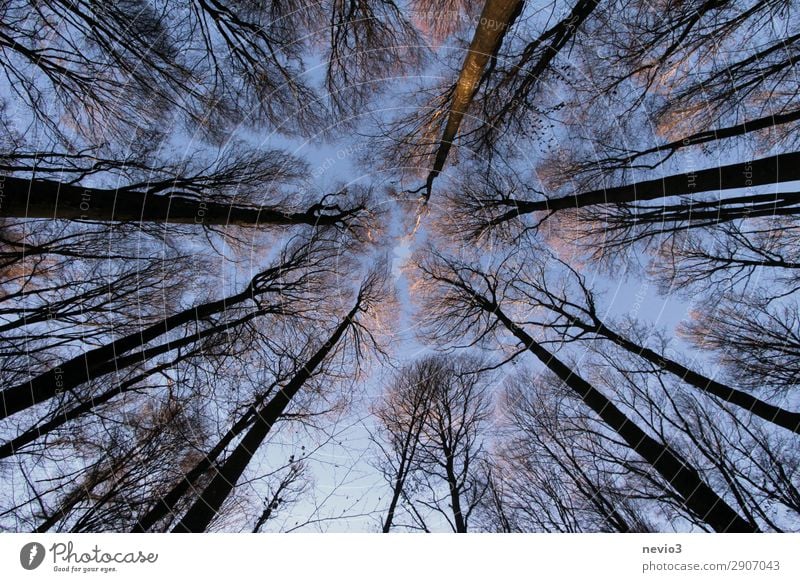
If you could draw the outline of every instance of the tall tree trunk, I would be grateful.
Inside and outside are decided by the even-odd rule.
[[[254,424],[217,471],[214,477],[173,530],[173,532],[204,532],[233,490],[238,480],[272,428],[287,406],[339,341],[345,332],[353,324],[353,319],[361,308],[360,296],[354,307],[340,323],[328,340],[305,364],[300,370],[270,402],[258,411]]]
[[[527,45],[518,61],[510,70],[512,75],[522,77],[512,96],[502,98],[503,105],[500,109],[490,120],[492,128],[503,126],[505,117],[527,99],[530,93],[534,90],[539,79],[550,66],[553,60],[570,40],[574,38],[579,28],[596,8],[600,0],[579,0],[567,16]],[[490,100],[499,98],[491,93],[485,97]],[[541,49],[542,54],[535,61],[531,61]]]
[[[392,496],[382,528],[382,533],[389,533],[393,523],[397,505],[402,494],[407,474],[406,463],[405,457],[401,461],[395,481],[392,493]]]
[[[678,377],[685,382],[724,401],[735,405],[767,421],[782,427],[800,435],[800,413],[789,411],[761,400],[747,393],[711,379],[688,368],[675,361],[665,357],[650,349],[639,345],[618,334],[599,321],[595,326],[581,325],[580,327],[596,333],[608,339],[631,353],[639,356]]]
[[[136,388],[139,382],[154,374],[173,366],[177,362],[173,361],[146,371],[99,395],[83,402],[67,410],[54,414],[51,419],[43,422],[23,432],[16,437],[0,446],[0,459],[6,458],[15,454],[24,446],[52,432],[72,420],[84,415],[117,396]]]
[[[182,354],[174,360],[154,367],[98,395],[94,396],[67,410],[54,414],[51,419],[29,429],[0,446],[0,459],[16,454],[20,448],[52,432],[70,421],[90,412],[120,395],[137,388],[139,382],[159,372],[193,356],[195,352],[191,351]],[[263,311],[256,311],[234,321],[211,327],[199,333],[193,334],[172,342],[168,342],[124,357],[118,358],[91,371],[91,379],[96,379],[103,375],[141,363],[168,352],[174,351],[213,335],[222,333],[263,315]]]
[[[765,194],[755,194],[715,200],[703,201],[690,200],[672,204],[642,205],[628,204],[622,205],[623,213],[616,214],[612,210],[601,215],[607,222],[606,229],[625,228],[639,224],[652,224],[660,226],[659,230],[672,229],[678,230],[686,228],[686,222],[691,226],[716,225],[740,219],[750,219],[762,217],[797,216],[800,212],[800,193],[795,191]]]
[[[448,486],[456,533],[467,533],[467,526],[461,505],[460,490],[453,463],[453,456],[452,452],[446,446],[444,450],[446,458],[445,469]]]
[[[493,219],[490,223],[497,224],[511,220],[522,214],[537,212],[548,212],[606,204],[617,204],[731,189],[745,188],[800,180],[800,152],[792,152],[740,163],[633,183],[626,185],[580,193],[574,195],[538,201],[516,200],[506,200],[499,203],[504,206],[512,206],[513,209]],[[779,202],[781,194],[777,193],[774,198]]]
[[[487,64],[500,47],[509,28],[522,9],[525,0],[487,0],[480,17],[477,27],[470,45],[450,101],[449,115],[439,144],[432,169],[427,178],[425,200],[430,198],[434,180],[441,173],[464,116],[473,98]]]
[[[107,344],[83,353],[18,385],[3,390],[0,394],[0,401],[2,401],[1,419],[46,401],[60,393],[71,390],[93,379],[118,369],[122,355],[132,350],[143,346],[150,341],[182,325],[203,319],[245,301],[254,295],[249,285],[245,291],[229,297],[190,308],[168,317],[141,330],[129,334]]]
[[[358,210],[343,211],[337,208],[329,212],[318,204],[303,212],[289,212],[274,208],[229,204],[204,200],[187,195],[150,194],[139,191],[106,189],[85,187],[43,179],[29,179],[6,176],[0,177],[0,181],[4,186],[4,195],[0,204],[0,217],[61,219],[72,220],[170,223],[224,226],[229,225],[249,226],[266,225],[325,225],[340,224]]]
[[[68,422],[92,411],[99,406],[126,392],[136,389],[139,382],[159,372],[195,355],[194,351],[183,353],[172,361],[154,367],[98,395],[94,396],[67,410],[54,414],[51,419],[29,429],[0,446],[0,459],[16,454],[20,448],[54,431]],[[256,311],[234,321],[211,327],[199,333],[194,334],[122,357],[118,358],[95,369],[90,373],[91,380],[133,365],[144,363],[155,357],[181,348],[213,335],[223,333],[263,315],[263,311]]]
[[[592,409],[603,422],[624,440],[626,444],[654,468],[678,495],[687,509],[718,532],[758,532],[758,526],[742,517],[705,483],[697,470],[686,462],[671,447],[651,437],[640,428],[604,395],[538,343],[521,328],[511,321],[499,307],[477,293],[471,292],[472,296],[486,312],[495,316],[503,325],[510,332],[552,372],[574,391],[587,406]]]
[[[423,426],[424,415],[428,412],[426,408],[427,399],[421,402],[417,401],[412,412],[412,423],[405,435],[400,463],[392,492],[392,496],[382,528],[382,533],[388,533],[391,529],[399,500],[403,493],[405,484],[410,468],[410,466],[415,456]]]
[[[628,164],[643,156],[656,153],[664,153],[671,154],[683,148],[743,135],[752,132],[776,127],[780,125],[800,121],[800,108],[789,112],[752,119],[736,125],[698,132],[658,146],[635,152],[630,155],[613,160],[620,164]]]
[[[151,529],[154,525],[174,512],[179,502],[196,483],[200,477],[209,470],[231,442],[248,428],[252,424],[257,407],[264,399],[260,398],[222,437],[209,452],[204,455],[181,479],[166,495],[161,496],[150,510],[136,522],[132,530],[133,533],[144,533]]]

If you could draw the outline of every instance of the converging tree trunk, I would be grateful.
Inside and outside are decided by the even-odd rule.
[[[687,383],[704,392],[714,396],[725,402],[732,404],[766,421],[800,435],[800,413],[790,411],[764,401],[750,394],[709,378],[682,365],[678,362],[657,353],[622,336],[601,323],[595,326],[590,326],[590,330],[595,332],[630,352],[671,373]]]
[[[515,219],[521,215],[536,212],[553,212],[561,210],[607,204],[618,204],[657,199],[675,196],[767,185],[800,180],[800,152],[792,152],[749,161],[712,168],[614,187],[579,193],[573,195],[536,201],[507,199],[498,201],[497,205],[514,208],[492,219],[491,224],[495,225]],[[796,205],[798,196],[793,193],[771,195],[779,206],[785,196]],[[737,203],[746,208],[749,196],[737,197]],[[754,202],[767,202],[759,195],[751,195]],[[724,205],[725,199],[718,203]]]
[[[157,523],[175,513],[178,504],[203,475],[211,468],[230,443],[252,425],[258,407],[263,401],[265,397],[260,397],[219,440],[166,494],[160,497],[153,506],[145,515],[138,519],[133,529],[133,533],[143,533],[148,531]]]
[[[416,456],[426,416],[429,412],[430,393],[425,390],[414,390],[414,381],[409,385],[407,376],[400,375],[396,380],[386,402],[376,413],[386,432],[392,446],[390,450],[395,456],[396,465],[385,471],[385,475],[392,480],[392,494],[382,526],[382,533],[389,533],[392,527],[397,509]],[[425,363],[419,363],[416,367],[417,372],[424,371]]]
[[[449,115],[438,146],[433,167],[427,178],[424,197],[426,201],[430,198],[434,181],[443,169],[449,153],[465,114],[479,86],[484,69],[500,47],[509,28],[522,9],[525,0],[487,0],[482,12],[450,100]]]
[[[177,532],[201,532],[205,531],[235,487],[240,477],[274,425],[291,401],[308,379],[312,377],[316,369],[336,346],[363,307],[361,293],[354,306],[319,350],[303,365],[298,373],[262,408],[258,410],[253,425],[220,467],[216,470],[216,474],[172,531]]]
[[[737,389],[699,373],[618,333],[607,326],[596,313],[594,295],[581,281],[581,289],[586,299],[587,307],[579,306],[573,302],[567,302],[565,298],[548,291],[547,285],[532,284],[538,291],[545,294],[546,300],[536,303],[563,317],[568,319],[570,325],[588,333],[595,334],[612,342],[632,354],[640,357],[679,378],[684,382],[727,403],[732,404],[766,421],[800,435],[800,413],[790,411],[762,400],[742,390]],[[580,310],[586,317],[575,314],[572,310]],[[569,304],[571,310],[563,308]]]
[[[513,64],[497,74],[498,79],[494,88],[488,89],[483,97],[484,106],[488,111],[488,116],[483,125],[482,131],[488,134],[498,131],[508,125],[511,117],[520,113],[528,113],[525,105],[534,99],[542,77],[552,66],[554,60],[568,43],[574,40],[584,22],[596,9],[601,0],[579,0],[565,17],[527,45]]]
[[[482,312],[502,326],[580,398],[599,418],[656,471],[679,497],[685,508],[699,519],[707,523],[717,532],[759,532],[758,526],[740,515],[705,482],[696,468],[691,465],[667,444],[656,440],[645,432],[607,397],[560,360],[506,315],[494,297],[487,297],[458,275],[458,266],[448,262],[444,272],[427,271],[439,284],[451,289],[478,313]],[[487,282],[491,281],[472,269],[471,272]]]
[[[4,195],[0,209],[0,217],[61,219],[66,220],[106,221],[143,223],[168,223],[218,226],[299,225],[335,225],[342,224],[359,212],[361,208],[342,209],[336,206],[315,205],[301,212],[280,209],[276,207],[245,205],[227,203],[186,194],[151,194],[138,190],[92,188],[41,179],[34,180],[8,176],[0,179],[4,187]]]
[[[681,497],[687,509],[718,532],[758,532],[758,526],[742,517],[709,487],[703,480],[697,470],[680,457],[671,447],[652,438],[642,430],[604,395],[538,343],[528,334],[509,319],[498,307],[481,298],[487,311],[492,314],[533,354],[579,396],[584,403],[590,408],[637,453],[650,464]]]
[[[483,448],[482,428],[489,416],[486,386],[480,375],[481,360],[475,357],[437,355],[420,358],[399,370],[376,412],[382,426],[385,445],[380,444],[387,461],[382,467],[385,478],[393,485],[392,497],[383,527],[384,534],[390,530],[400,498],[405,496],[406,481],[413,479],[416,502],[443,515],[455,533],[464,533],[468,531],[470,517],[488,489],[488,467]],[[413,501],[408,508],[415,519]],[[445,496],[441,491],[445,486],[448,490]]]
[[[745,135],[749,133],[777,127],[781,125],[800,121],[800,108],[789,112],[751,119],[739,124],[702,131],[647,149],[634,152],[627,156],[616,158],[610,158],[600,162],[604,165],[610,162],[617,166],[622,167],[633,162],[641,157],[657,153],[667,154],[667,157],[684,148],[705,144],[730,138]]]
[[[309,258],[309,246],[295,249],[293,257],[285,258],[278,266],[272,267],[257,275],[243,291],[222,299],[201,304],[174,314],[144,328],[128,334],[104,345],[87,351],[72,358],[15,386],[4,389],[0,394],[2,404],[1,419],[46,401],[62,393],[67,392],[95,379],[136,363],[140,363],[155,355],[175,349],[181,345],[181,339],[171,344],[167,342],[162,345],[132,356],[124,355],[138,348],[143,348],[149,342],[187,324],[204,321],[210,316],[223,313],[249,300],[255,300],[261,295],[279,291],[299,283],[286,279],[289,272],[302,266]],[[279,310],[280,305],[276,304],[254,308],[254,312],[261,315]],[[204,336],[201,330],[184,338],[190,341],[199,340]],[[227,329],[223,324],[219,331]]]

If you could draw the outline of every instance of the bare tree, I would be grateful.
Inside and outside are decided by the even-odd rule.
[[[728,374],[752,389],[766,389],[778,393],[786,393],[795,387],[800,376],[800,306],[795,298],[772,302],[756,296],[728,296],[714,300],[713,305],[710,298],[694,312],[695,319],[682,327],[687,336],[698,349],[712,350],[727,370]]]
[[[788,153],[750,161],[679,174],[612,187],[534,201],[504,197],[495,199],[487,198],[480,199],[481,205],[497,208],[499,213],[489,221],[487,228],[528,214],[543,213],[545,217],[563,210],[599,207],[598,215],[590,217],[596,221],[603,220],[607,229],[630,228],[639,224],[663,223],[679,225],[684,222],[692,221],[702,224],[713,224],[738,218],[796,214],[797,194],[793,192],[778,192],[731,197],[727,199],[695,200],[696,194],[716,191],[790,182],[798,179],[797,164],[800,154]],[[649,207],[639,202],[669,198],[674,196],[689,196],[686,201]]]
[[[353,518],[380,519],[381,531],[790,531],[800,515],[799,414],[793,391],[800,375],[799,214],[800,149],[797,68],[800,44],[795,0],[549,0],[541,4],[512,0],[277,0],[127,0],[112,5],[96,0],[8,0],[0,6],[0,76],[6,81],[0,104],[0,467],[4,482],[0,529],[38,532],[274,530],[291,510],[311,513],[299,528]],[[650,321],[638,308],[621,315],[602,288],[636,279],[687,303],[687,321]],[[371,452],[388,494],[385,502],[335,489],[363,478]],[[328,146],[342,161],[364,135],[370,147],[352,160],[360,175],[329,177]],[[334,491],[321,491],[312,450],[336,449]],[[415,305],[394,303],[381,253],[396,254],[396,287]],[[380,395],[372,362],[390,363],[394,373]],[[414,203],[409,233],[392,209]],[[372,450],[348,449],[372,425]],[[420,324],[397,334],[395,313]]]
[[[214,0],[166,3],[162,6],[141,0],[110,6],[90,0],[33,2],[23,0],[7,3],[3,8],[3,25],[0,29],[0,46],[6,56],[1,69],[17,97],[26,103],[31,113],[57,136],[70,139],[58,124],[59,115],[66,115],[74,132],[92,138],[105,133],[120,136],[157,127],[178,113],[189,121],[193,129],[219,136],[228,132],[226,125],[247,120],[284,128],[305,127],[320,119],[320,109],[312,91],[301,79],[296,64],[303,43],[298,40],[302,30],[302,11],[274,14],[246,0],[223,4]]]
[[[277,394],[255,413],[253,424],[223,462],[215,468],[215,473],[211,480],[172,531],[177,532],[201,532],[206,530],[234,488],[253,456],[262,444],[275,423],[296,395],[315,372],[337,349],[341,350],[339,343],[352,326],[358,326],[356,319],[358,314],[367,310],[377,299],[380,294],[380,277],[376,274],[371,274],[365,281],[358,292],[354,306],[344,317],[329,337],[311,356],[288,382],[280,388]]]
[[[358,112],[360,108],[377,89],[375,82],[391,76],[400,74],[421,63],[421,44],[416,30],[398,3],[393,0],[330,0],[319,5],[326,12],[321,16],[325,23],[322,30],[326,36],[321,40],[327,56],[327,62],[325,83],[329,99],[336,110],[343,114],[342,121],[346,122],[348,116]]]
[[[530,369],[513,375],[503,397],[505,426],[496,454],[497,480],[503,482],[494,513],[498,516],[503,515],[509,529],[517,531],[574,532],[597,531],[624,532],[645,532],[655,530],[646,517],[657,509],[647,506],[632,494],[623,469],[601,455],[597,434],[579,412],[570,405],[570,395],[552,375],[536,376]]]
[[[388,532],[393,524],[398,504],[403,498],[444,516],[454,532],[463,533],[468,532],[469,520],[486,493],[485,454],[483,446],[483,432],[489,413],[486,385],[479,372],[480,361],[464,356],[425,356],[401,369],[377,413],[386,441],[383,451],[387,461],[382,471],[392,487],[392,495],[382,531]],[[406,488],[413,483],[413,494]]]
[[[371,437],[380,449],[383,457],[379,466],[384,477],[392,488],[391,498],[382,525],[382,533],[388,533],[395,522],[395,517],[417,454],[425,418],[430,408],[431,392],[425,386],[435,374],[431,369],[434,360],[424,359],[415,362],[401,369],[393,380],[392,384],[374,410],[375,417],[380,424],[380,433]]]
[[[455,329],[484,336],[497,328],[504,329],[518,341],[523,350],[531,353],[567,386],[613,431],[663,479],[664,487],[673,490],[686,509],[718,531],[758,531],[757,524],[741,516],[705,482],[701,473],[679,452],[663,441],[652,437],[643,430],[604,394],[511,319],[502,308],[495,276],[475,268],[444,257],[439,254],[436,259],[429,259],[420,265],[421,271],[441,289],[434,298],[441,306],[431,322],[434,333],[440,333],[445,337]]]
[[[491,153],[500,136],[514,126],[518,128],[526,126],[539,115],[539,111],[544,102],[541,98],[543,78],[556,68],[556,60],[560,53],[582,33],[585,21],[590,18],[600,4],[600,0],[579,0],[565,16],[523,47],[510,50],[499,55],[491,73],[485,81],[479,103],[482,109],[481,124],[469,140]]]
[[[51,493],[56,503],[51,510],[47,505],[51,496],[42,491],[34,492],[40,506],[41,521],[35,526],[35,532],[60,531],[84,532],[122,529],[141,505],[147,502],[147,492],[153,488],[159,488],[168,479],[170,465],[183,462],[192,455],[191,447],[184,437],[184,432],[198,429],[190,401],[175,398],[167,401],[163,407],[144,405],[141,410],[128,416],[116,426],[106,442],[89,439],[77,443],[80,455],[88,460],[93,459],[97,449],[98,456],[78,473],[68,472],[66,482]],[[54,472],[48,479],[42,479],[46,483],[56,481]]]
[[[101,157],[92,152],[70,155],[60,152],[18,150],[6,153],[5,171],[14,174],[3,177],[4,194],[0,217],[63,219],[79,221],[107,221],[166,224],[173,223],[200,226],[345,225],[364,211],[364,197],[340,192],[324,196],[318,201],[310,201],[308,195],[286,189],[305,175],[305,164],[295,157],[276,150],[263,152],[236,144],[227,148],[208,164],[172,163],[141,151],[137,157]],[[97,183],[98,179],[117,186],[109,188],[90,186],[85,182]]]
[[[600,339],[610,342],[675,376],[687,384],[722,401],[740,408],[762,419],[800,435],[800,413],[785,409],[752,395],[747,391],[726,384],[696,371],[665,354],[663,349],[657,351],[648,347],[634,336],[640,335],[631,324],[634,333],[626,336],[607,324],[601,316],[595,295],[588,287],[586,279],[565,262],[551,256],[550,260],[558,267],[559,274],[554,276],[544,263],[540,266],[529,270],[531,277],[514,277],[508,270],[506,283],[509,294],[514,293],[518,301],[527,304],[532,312],[542,311],[549,314],[535,320],[537,325],[544,330],[554,330],[563,342],[591,342]],[[702,328],[720,329],[726,339],[725,345],[730,346],[730,329],[707,325]],[[741,364],[745,357],[740,357],[737,363]],[[753,384],[747,383],[747,388],[754,388]],[[790,330],[793,324],[787,323]]]
[[[797,251],[799,229],[794,218],[778,218],[724,223],[707,228],[701,233],[685,233],[671,244],[665,244],[648,268],[663,292],[724,296],[736,293],[757,293],[765,300],[791,296],[798,288],[798,264],[791,258]]]
[[[787,526],[792,529],[793,517],[797,512],[796,502],[797,478],[791,443],[797,436],[769,430],[751,417],[732,410],[722,409],[695,392],[690,392],[657,368],[636,368],[633,355],[623,352],[593,349],[589,358],[599,385],[615,388],[619,403],[648,431],[682,448],[691,463],[702,467],[705,477],[714,489],[726,495],[741,514],[765,531],[783,531]],[[633,487],[641,498],[656,499],[657,491],[646,492],[653,486],[647,484],[649,473],[646,467],[631,465],[630,470],[641,478],[644,486]],[[675,511],[684,513],[678,498],[668,501]],[[685,513],[687,520],[693,517]]]
[[[172,351],[183,344],[196,341],[208,333],[200,330],[188,331],[184,339],[148,347],[149,343],[185,326],[192,326],[219,314],[236,316],[234,308],[250,301],[255,302],[255,310],[243,315],[241,320],[230,323],[216,323],[216,331],[222,331],[256,317],[271,314],[287,314],[288,302],[297,301],[310,284],[319,284],[319,280],[330,273],[332,252],[330,245],[325,243],[320,243],[294,244],[275,265],[254,277],[244,290],[232,296],[201,304],[178,312],[152,324],[73,357],[41,373],[33,374],[27,381],[2,390],[3,411],[1,419],[46,401],[62,393],[70,392],[83,384],[137,363],[147,361],[158,355]],[[278,299],[274,304],[270,301],[274,296]]]
[[[437,148],[432,168],[426,180],[424,198],[427,202],[431,195],[433,183],[444,167],[450,150],[459,132],[459,128],[477,90],[486,67],[490,60],[495,58],[507,32],[521,12],[524,2],[517,0],[487,0],[482,12],[458,77],[448,95],[448,115]]]

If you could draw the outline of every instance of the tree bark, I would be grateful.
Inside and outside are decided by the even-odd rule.
[[[668,176],[657,179],[643,181],[620,186],[580,193],[575,195],[538,201],[516,200],[503,200],[498,205],[514,207],[513,209],[495,218],[490,223],[494,225],[511,220],[522,214],[537,212],[552,212],[565,209],[580,208],[596,205],[625,203],[701,193],[782,183],[800,179],[800,152],[792,152],[751,161]],[[777,192],[776,201],[782,195]]]
[[[473,296],[483,309],[494,316],[534,355],[580,397],[583,402],[596,413],[598,417],[661,475],[682,500],[686,508],[693,514],[710,525],[716,532],[758,532],[758,526],[742,517],[705,483],[696,469],[683,460],[671,447],[649,436],[630,419],[604,395],[538,343],[521,328],[512,322],[499,307],[473,291]]]
[[[229,297],[190,308],[168,317],[141,330],[129,334],[107,344],[83,353],[35,377],[16,386],[4,389],[0,394],[0,401],[2,401],[1,419],[46,401],[60,393],[73,389],[101,375],[114,371],[121,356],[126,353],[182,325],[203,319],[245,301],[254,295],[249,287],[245,291]]]
[[[354,307],[340,323],[328,340],[306,363],[300,370],[271,401],[257,412],[255,422],[236,447],[217,471],[214,477],[172,531],[181,533],[204,532],[231,493],[252,458],[278,419],[291,401],[339,341],[345,332],[353,324],[353,319],[361,308],[359,299]]]
[[[274,208],[231,204],[204,200],[187,195],[175,194],[170,195],[154,194],[139,191],[91,188],[42,179],[33,180],[9,176],[0,177],[0,183],[3,187],[0,199],[0,217],[61,219],[68,220],[169,223],[224,226],[293,225],[301,224],[316,225],[328,225],[339,224],[354,212],[338,210],[327,215],[321,205],[314,206],[303,212],[282,211]]]
[[[524,0],[487,0],[482,12],[474,35],[468,50],[452,96],[449,114],[437,151],[433,167],[427,178],[425,200],[430,198],[433,182],[443,168],[462,121],[478,87],[485,67],[500,47],[509,28],[522,9]]]

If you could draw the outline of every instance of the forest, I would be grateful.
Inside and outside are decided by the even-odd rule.
[[[0,532],[800,532],[800,1],[784,0],[3,0],[0,14]]]

